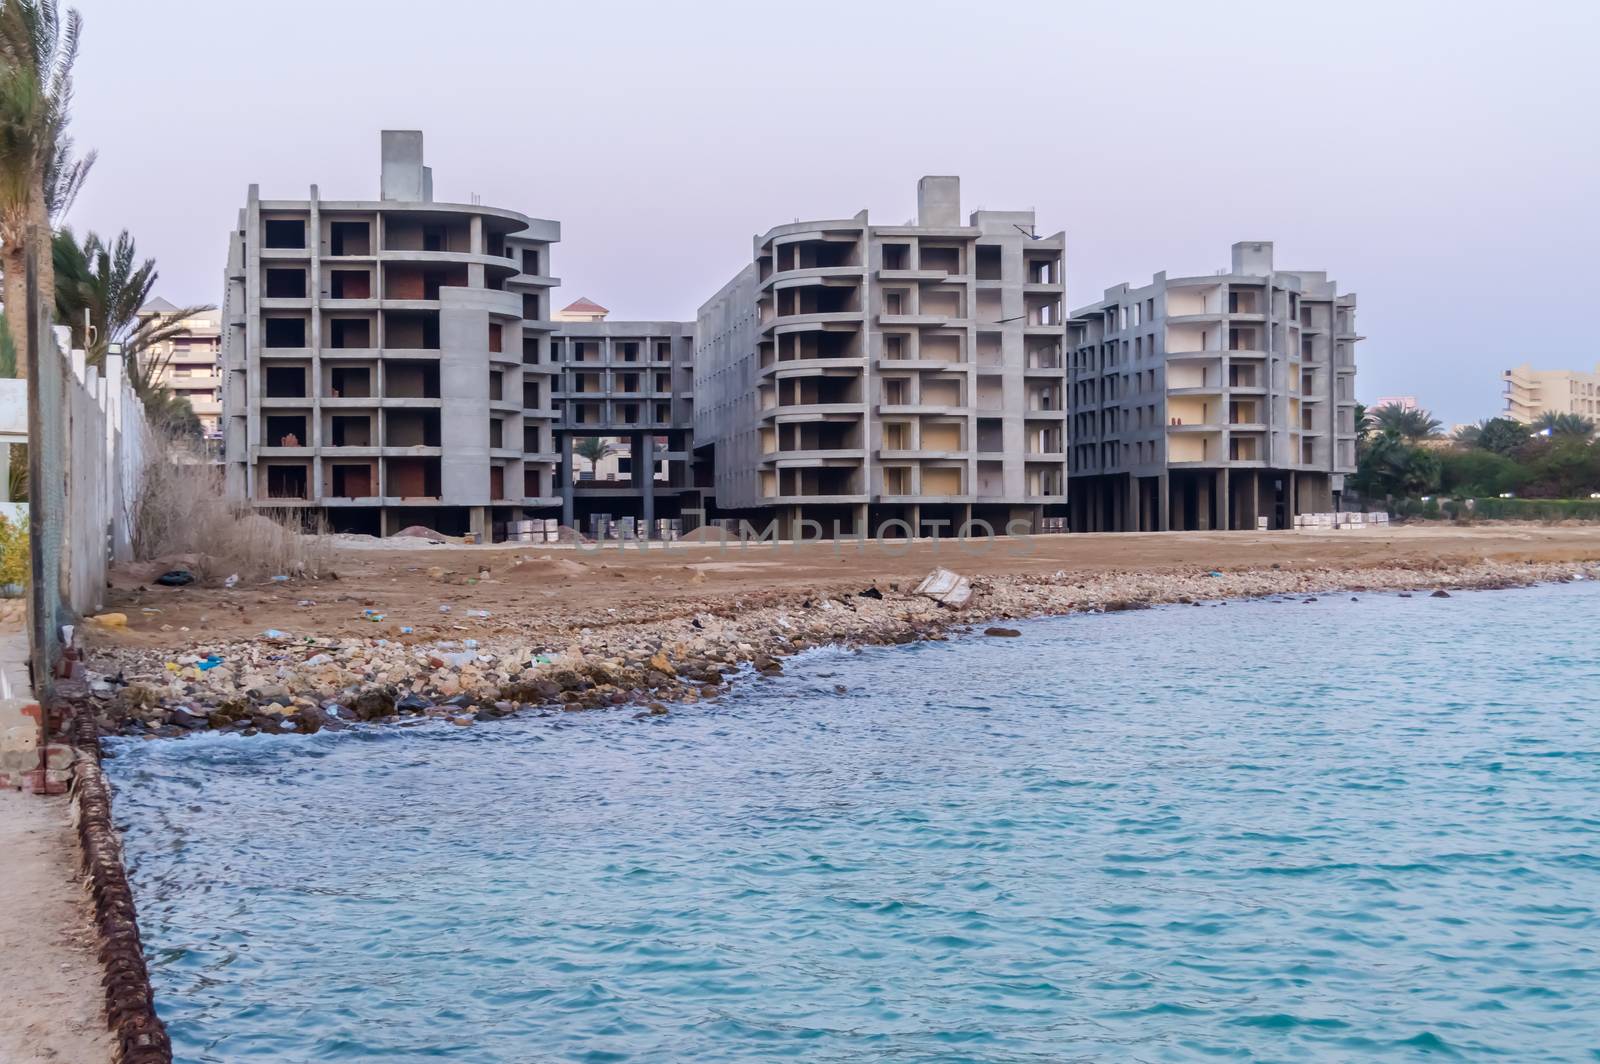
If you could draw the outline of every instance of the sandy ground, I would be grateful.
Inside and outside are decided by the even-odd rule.
[[[0,1063],[61,1062],[65,1064],[109,1064],[113,1043],[104,1021],[101,969],[95,953],[89,899],[77,875],[77,841],[69,822],[70,807],[67,798],[45,798],[0,790]]]
[[[681,616],[716,605],[756,604],[775,593],[822,592],[914,583],[938,565],[969,574],[1109,573],[1283,568],[1459,565],[1482,561],[1549,562],[1600,560],[1600,527],[1520,525],[1438,526],[1338,532],[1089,534],[1045,536],[960,546],[949,541],[884,544],[831,543],[726,545],[677,543],[648,550],[525,544],[375,549],[336,546],[332,566],[336,578],[246,582],[230,590],[217,586],[160,587],[145,573],[119,573],[107,608],[127,613],[128,628],[92,632],[92,641],[182,651],[200,640],[248,639],[271,627],[296,635],[401,637],[400,626],[413,627],[406,640],[513,632],[534,633],[647,622]],[[370,609],[384,618],[375,623],[362,615]],[[489,618],[469,617],[468,610],[487,610]]]

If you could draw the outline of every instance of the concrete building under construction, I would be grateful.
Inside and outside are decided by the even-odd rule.
[[[754,239],[752,261],[700,309],[696,328],[694,440],[713,468],[714,497],[719,511],[764,519],[777,516],[791,533],[805,520],[844,530],[878,529],[893,521],[920,532],[932,520],[953,531],[975,516],[1000,529],[1014,521],[1031,530],[1066,503],[1063,234],[1038,236],[1032,211],[978,211],[962,221],[957,177],[924,177],[919,185],[917,218],[903,225],[876,225],[864,210],[850,217],[783,224]]]
[[[1106,291],[1104,300],[1075,311],[1068,325],[1071,452],[1071,526],[1080,531],[1289,528],[1296,515],[1334,510],[1346,476],[1355,472],[1355,295],[1340,293],[1324,271],[1276,269],[1271,242],[1233,244],[1231,267],[1216,274],[1177,278],[1156,274],[1151,284],[1138,288],[1123,284]]]

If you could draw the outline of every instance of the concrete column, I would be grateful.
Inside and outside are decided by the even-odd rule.
[[[1128,478],[1128,526],[1126,530],[1135,532],[1142,531],[1141,508],[1140,492],[1141,488],[1140,479],[1136,474],[1129,473]]]
[[[1259,527],[1260,507],[1260,473],[1252,470],[1249,475],[1249,491],[1248,495],[1249,505],[1247,528],[1254,531]]]
[[[853,511],[854,531],[863,535],[870,534],[869,521],[869,507],[867,503],[861,503],[854,506]]]
[[[1195,489],[1196,493],[1196,529],[1204,531],[1212,527],[1210,512],[1212,498],[1210,478],[1196,477]]]
[[[1288,477],[1288,488],[1286,512],[1286,527],[1294,528],[1294,518],[1300,511],[1298,496],[1298,481],[1297,474],[1291,470]]]
[[[477,506],[468,508],[469,520],[469,531],[478,534],[480,542],[489,542],[492,530],[490,520],[490,511],[488,507]]]
[[[1163,532],[1170,531],[1170,485],[1169,474],[1164,471],[1158,476],[1158,518],[1156,530]]]
[[[1232,527],[1232,502],[1230,488],[1229,470],[1224,466],[1217,474],[1218,519],[1218,529],[1226,531]]]
[[[914,503],[909,506],[909,511],[907,516],[907,520],[911,528],[911,537],[914,539],[919,537],[921,533],[920,512],[920,503]]]
[[[636,476],[642,475],[642,511],[645,528],[644,539],[653,538],[655,518],[655,468],[654,433],[644,433],[639,438],[635,450],[636,458]]]
[[[562,503],[562,524],[570,528],[575,528],[572,439],[571,434],[563,433],[560,438],[560,461],[557,474],[560,479],[560,491]]]

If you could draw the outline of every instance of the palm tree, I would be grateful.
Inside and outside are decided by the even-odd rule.
[[[591,465],[591,472],[597,472],[598,463],[613,452],[613,447],[611,443],[602,437],[583,437],[574,444],[573,453],[588,460]]]
[[[1370,412],[1364,403],[1357,402],[1354,406],[1354,424],[1358,445],[1366,442],[1373,429],[1373,420]]]
[[[1594,422],[1577,414],[1567,413],[1546,412],[1533,422],[1532,429],[1539,434],[1550,436],[1577,436],[1586,438],[1593,435],[1596,427]]]
[[[1381,433],[1394,435],[1412,442],[1437,436],[1443,425],[1427,411],[1420,409],[1407,409],[1396,404],[1387,404],[1369,412],[1375,426]]]
[[[41,307],[54,307],[54,268],[46,243],[53,220],[68,210],[95,159],[93,153],[74,159],[73,143],[67,133],[72,92],[71,72],[77,53],[82,20],[74,8],[62,18],[56,0],[0,0],[0,256],[8,327],[17,353],[24,353],[33,324],[25,313],[27,247],[40,248],[36,270]],[[26,374],[26,359],[19,359],[19,376]]]
[[[1464,425],[1455,432],[1455,441],[1465,447],[1508,456],[1519,447],[1527,443],[1530,433],[1528,427],[1508,417],[1495,417],[1481,420],[1474,424]]]
[[[184,320],[212,308],[205,304],[156,313],[144,311],[159,275],[153,258],[138,263],[135,242],[125,229],[108,245],[92,231],[80,245],[70,229],[63,229],[53,240],[53,256],[59,281],[55,295],[57,318],[71,327],[74,346],[85,350],[89,364],[99,365],[112,345],[120,345],[130,385],[154,417],[176,403],[162,382],[172,354],[155,354],[166,342],[185,331]]]

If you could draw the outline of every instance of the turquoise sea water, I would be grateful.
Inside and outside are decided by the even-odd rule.
[[[1439,598],[1349,595],[1048,620],[1023,624],[1023,637],[804,655],[779,680],[746,682],[725,701],[638,722],[622,711],[297,737],[121,743],[110,766],[159,1002],[181,1061],[897,1061],[1600,1059],[1600,585],[1585,584]]]

